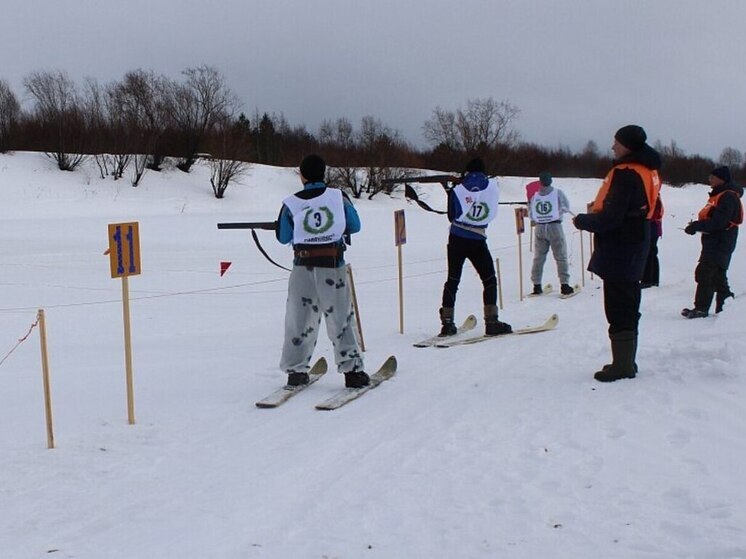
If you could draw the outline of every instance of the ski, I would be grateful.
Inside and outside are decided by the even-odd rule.
[[[370,376],[370,384],[360,388],[346,388],[342,389],[326,400],[316,405],[315,408],[319,410],[334,410],[358,398],[362,395],[371,390],[390,378],[395,374],[397,367],[397,361],[395,356],[390,356],[376,372]]]
[[[537,297],[543,295],[549,294],[553,291],[553,287],[552,284],[544,284],[542,288],[542,293],[540,294],[529,293],[526,297]]]
[[[473,315],[469,315],[457,329],[457,333],[452,336],[446,336],[444,337],[436,335],[414,343],[413,346],[419,348],[430,347],[436,344],[436,343],[445,339],[451,339],[475,328],[477,324],[477,318]]]
[[[326,373],[328,368],[326,359],[321,356],[308,371],[309,376],[309,380],[308,384],[296,386],[284,386],[261,400],[256,402],[255,405],[260,408],[275,408],[279,406],[320,379]]]
[[[553,329],[558,325],[559,317],[557,314],[553,314],[542,324],[540,325],[514,329],[512,333],[495,336],[490,336],[484,335],[473,337],[465,338],[458,340],[446,340],[436,345],[436,347],[445,348],[463,345],[468,345],[483,342],[489,340],[507,337],[513,335],[518,335],[535,333],[548,331]]]
[[[573,288],[573,293],[567,294],[560,294],[560,298],[563,299],[567,299],[572,297],[578,294],[581,290],[581,286],[580,284],[576,284],[572,286]]]

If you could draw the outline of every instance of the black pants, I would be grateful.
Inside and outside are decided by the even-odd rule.
[[[641,315],[639,311],[641,299],[641,288],[639,282],[621,282],[604,280],[603,284],[605,313],[609,326],[608,333],[613,334],[623,331],[631,331],[638,332],[638,326]]]
[[[658,242],[659,238],[658,225],[655,221],[649,221],[651,230],[650,237],[650,244],[648,256],[642,278],[642,283],[655,286],[659,286],[660,276],[660,269],[658,255]]]
[[[726,274],[727,270],[712,262],[704,261],[700,261],[695,271],[695,280],[697,284],[694,303],[697,310],[708,312],[715,292],[719,292],[724,295],[730,292]]]
[[[483,305],[495,305],[497,298],[497,283],[494,265],[486,240],[473,240],[451,235],[447,244],[448,277],[443,289],[442,300],[442,307],[454,308],[457,293],[465,261],[469,260],[477,272],[483,284]]]

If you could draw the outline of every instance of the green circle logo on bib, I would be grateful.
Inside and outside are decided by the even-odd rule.
[[[303,229],[308,233],[319,235],[330,229],[334,223],[333,214],[325,205],[317,210],[309,210],[305,215],[303,222]]]
[[[474,203],[470,209],[468,215],[469,219],[475,222],[480,222],[485,220],[489,217],[490,211],[488,205],[483,203]]]
[[[541,201],[536,204],[535,208],[538,215],[542,216],[546,216],[551,214],[553,208],[551,202],[547,201]]]

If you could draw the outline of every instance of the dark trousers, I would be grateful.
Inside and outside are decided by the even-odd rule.
[[[443,288],[442,301],[442,307],[449,308],[455,307],[455,301],[465,261],[469,260],[477,272],[483,284],[483,305],[495,305],[497,298],[497,283],[494,265],[486,240],[473,240],[451,235],[447,246],[448,276]]]
[[[658,255],[658,245],[659,235],[658,224],[654,221],[650,221],[651,234],[650,241],[649,251],[641,283],[655,286],[659,286],[660,276],[660,271]]]
[[[623,331],[629,331],[638,332],[638,326],[641,315],[639,311],[641,299],[641,288],[639,282],[621,282],[604,280],[603,284],[605,313],[609,327],[608,331],[610,335]]]
[[[694,303],[697,310],[709,312],[713,297],[716,291],[724,295],[730,293],[726,274],[727,270],[712,262],[704,261],[700,261],[695,271],[695,280],[697,284]]]

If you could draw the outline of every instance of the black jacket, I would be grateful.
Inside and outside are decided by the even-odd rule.
[[[631,169],[616,169],[612,178],[610,186],[601,211],[597,213],[580,214],[572,221],[577,228],[594,233],[594,250],[587,269],[605,280],[625,282],[636,282],[641,280],[649,248],[650,228],[646,220],[648,202],[643,182],[639,174]],[[614,163],[635,163],[643,165],[652,170],[658,170],[661,165],[660,155],[651,147],[647,145],[641,150],[627,155]]]
[[[736,247],[739,227],[731,227],[730,224],[738,219],[742,211],[740,198],[743,193],[743,188],[731,182],[713,188],[709,195],[711,197],[724,192],[710,212],[708,219],[695,221],[690,224],[691,229],[702,233],[701,239],[702,247],[699,262],[711,262],[727,270],[730,264],[731,256]]]

